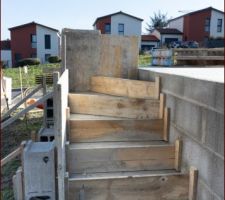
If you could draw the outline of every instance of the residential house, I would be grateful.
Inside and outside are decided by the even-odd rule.
[[[12,61],[12,65],[15,66],[15,65],[20,59],[29,58],[39,58],[41,62],[42,63],[46,63],[48,61],[48,57],[51,56],[58,56],[59,54],[59,31],[55,29],[35,22],[30,22],[32,23],[29,23],[14,27],[10,28],[9,29],[11,33],[11,45]]]
[[[171,28],[175,28],[184,33],[183,36],[183,40],[188,41],[196,41],[203,45],[207,43],[210,38],[224,38],[224,12],[211,7],[210,7],[203,9],[192,12],[186,14],[170,20],[168,26]]]
[[[151,35],[142,35],[141,40],[141,50],[144,51],[148,51],[152,49],[153,48],[158,48],[159,46],[160,41],[156,36],[149,34]]]
[[[3,40],[5,41],[1,41],[0,45],[2,46],[0,46],[1,52],[1,60],[3,63],[4,67],[12,67],[11,49],[11,41],[9,40]]]
[[[142,19],[120,11],[115,13],[100,17],[97,18],[94,23],[93,26],[95,30],[100,30],[101,33],[104,34],[118,35],[127,36],[138,36],[139,38],[140,44],[141,40],[142,24],[143,19]]]
[[[172,42],[175,41],[182,41],[183,37],[183,33],[177,29],[173,28],[157,28],[153,30],[152,35],[153,35],[159,39],[160,41],[160,47],[165,46],[166,46]]]

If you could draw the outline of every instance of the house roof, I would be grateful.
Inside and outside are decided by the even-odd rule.
[[[213,10],[218,12],[224,14],[224,12],[220,10],[216,9],[212,7],[209,7],[199,10],[188,13],[177,17],[172,19],[168,20],[169,22],[175,20],[176,20],[185,16],[193,15],[194,14],[208,10]]]
[[[11,40],[4,40],[2,41],[1,41],[0,45],[0,49],[3,50],[11,50]]]
[[[160,41],[156,36],[152,35],[142,35],[141,37],[142,41],[156,41],[156,42]]]
[[[177,29],[173,28],[156,28],[157,31],[161,34],[184,34],[182,32]]]
[[[136,19],[140,21],[143,21],[143,19],[139,18],[129,14],[125,13],[121,11],[114,13],[100,17],[97,18],[94,23],[93,26],[95,25],[97,21],[105,18],[114,16],[115,15],[122,14],[132,18]]]
[[[40,24],[33,21],[33,22],[28,23],[13,27],[9,28],[10,31],[16,29],[21,28],[32,25],[38,25],[43,27],[54,31],[59,32],[59,30],[53,28]]]

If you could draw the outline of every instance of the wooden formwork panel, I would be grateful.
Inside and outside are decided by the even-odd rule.
[[[133,98],[142,98],[146,99],[153,98],[157,99],[159,96],[159,77],[157,77],[155,82],[142,81],[125,79],[108,77],[96,76],[95,76],[91,78],[91,91],[107,94],[111,95],[128,97]]]
[[[116,97],[107,95],[91,94],[73,94],[69,93],[69,105],[71,113],[89,114],[94,115],[99,115],[116,117],[120,117],[136,119],[160,119],[160,101],[153,99],[136,99],[132,98]]]

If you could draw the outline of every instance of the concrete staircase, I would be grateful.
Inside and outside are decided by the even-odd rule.
[[[168,144],[168,136],[169,116],[168,109],[164,107],[164,97],[159,88],[160,83],[158,77],[154,82],[150,82],[97,76],[91,78],[91,91],[87,93],[70,93],[68,97],[70,112],[70,116],[68,122],[68,140],[66,152],[67,170],[69,172],[67,193],[69,200],[112,200],[116,199],[127,200],[184,200],[188,199],[189,177],[180,172],[181,152],[182,143],[179,139],[173,144]]]

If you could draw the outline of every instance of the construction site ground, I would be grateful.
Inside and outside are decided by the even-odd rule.
[[[1,143],[2,141],[1,148],[1,156],[4,157],[10,153],[17,148],[18,148],[22,141],[31,139],[31,132],[34,131],[38,132],[41,126],[43,119],[43,111],[39,109],[36,109],[35,111],[31,113],[27,116],[27,121],[24,117],[16,121],[9,126],[5,128],[5,129],[1,134]],[[2,179],[1,180],[1,199],[4,200],[12,200],[14,199],[13,194],[13,189],[12,178],[16,171],[19,166],[21,166],[21,159],[22,158],[18,157],[17,158],[13,160],[7,164],[2,168],[1,175]]]

